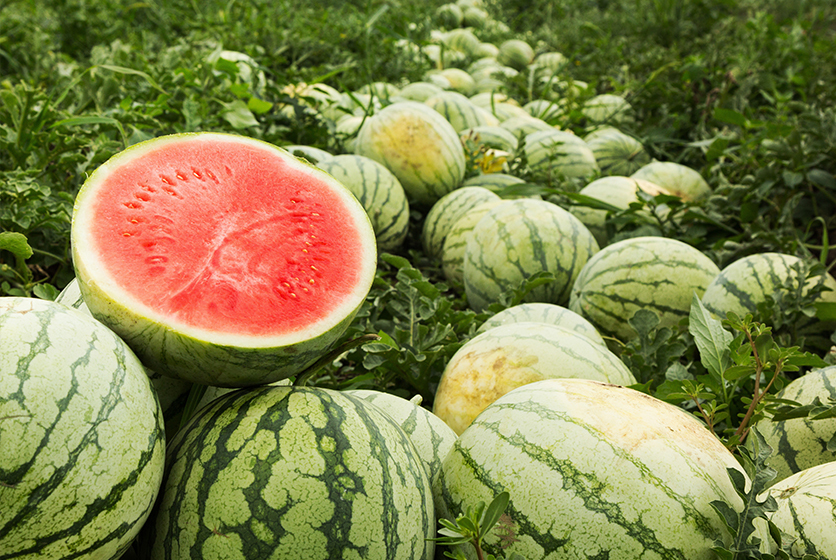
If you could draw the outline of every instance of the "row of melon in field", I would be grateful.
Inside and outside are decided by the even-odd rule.
[[[8,349],[3,373],[11,389],[2,409],[15,443],[2,459],[4,507],[0,542],[9,558],[118,558],[136,537],[141,558],[191,558],[194,554],[232,558],[297,558],[303,548],[308,559],[363,550],[363,557],[432,559],[436,515],[451,515],[504,489],[512,495],[502,526],[512,538],[510,551],[530,557],[575,557],[600,549],[632,555],[661,550],[672,557],[711,558],[713,543],[729,538],[709,502],[717,499],[741,508],[725,470],[741,468],[729,452],[689,414],[648,396],[617,385],[584,380],[559,379],[524,385],[493,402],[459,437],[415,403],[377,392],[336,392],[323,389],[274,385],[239,390],[212,400],[172,439],[164,462],[161,408],[142,366],[120,339],[94,319],[60,304],[16,298],[0,302],[0,333],[20,342]],[[834,492],[832,463],[794,475],[772,492],[782,507],[771,517],[783,530],[826,556],[832,553],[832,513],[820,507]],[[488,552],[506,549],[500,533],[485,539]],[[655,515],[641,515],[641,505],[653,501]],[[32,360],[31,345],[40,347],[39,360]],[[88,403],[107,402],[91,411]],[[485,336],[504,327],[487,328]],[[58,409],[43,404],[62,403]]]

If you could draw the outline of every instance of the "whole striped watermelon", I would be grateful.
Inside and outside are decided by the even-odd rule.
[[[785,543],[789,542],[795,558],[799,558],[806,553],[822,559],[836,559],[836,461],[827,463],[805,469],[775,484],[768,489],[768,494],[776,500],[779,508],[767,516],[786,536]]]
[[[786,282],[794,282],[796,287],[800,281],[792,267],[800,264],[798,257],[780,253],[768,252],[745,256],[731,263],[722,269],[718,275],[707,287],[701,300],[708,310],[721,317],[725,317],[728,312],[733,312],[742,317],[748,313],[756,314],[758,305],[766,301],[767,296],[773,296]],[[828,273],[823,276],[811,279],[814,282],[822,281],[828,290],[820,294],[820,301],[836,302],[836,280]]]
[[[432,204],[445,194],[459,187],[464,178],[466,166],[464,152],[456,130],[443,116],[425,104],[409,101],[391,104],[365,121],[355,141],[355,153],[375,160],[387,167],[399,179],[409,198],[423,204]]]
[[[603,333],[613,335],[626,342],[637,334],[627,322],[638,309],[648,309],[659,315],[661,327],[673,327],[689,313],[694,292],[700,297],[719,272],[718,266],[700,251],[678,240],[660,237],[639,237],[616,242],[604,248],[590,259],[580,272],[572,288],[569,308],[585,317]]]
[[[375,276],[377,261],[375,234],[366,212],[351,192],[327,173],[266,142],[231,134],[195,133],[164,136],[136,144],[109,159],[87,178],[74,203],[71,237],[73,263],[85,302],[93,315],[123,338],[147,367],[161,374],[207,385],[240,386],[267,383],[295,375],[321,357],[339,339],[366,298]]]
[[[533,132],[526,135],[525,140],[524,152],[527,159],[528,168],[537,180],[555,181],[561,178],[587,178],[597,174],[600,170],[592,151],[585,141],[573,134],[568,132],[553,129]]]
[[[411,400],[407,400],[390,393],[372,390],[346,390],[344,393],[364,399],[376,406],[389,415],[403,430],[413,443],[426,470],[428,477],[431,482],[436,478],[441,468],[441,462],[452,447],[457,437],[456,433],[440,418],[422,406],[420,394]]]
[[[361,398],[321,388],[264,386],[233,391],[216,399],[200,411],[171,444],[161,496],[142,536],[143,552],[149,560],[208,559],[330,560],[334,558],[357,558],[397,560],[433,559],[434,543],[425,539],[434,535],[435,519],[430,482],[414,444],[391,417]]]
[[[432,258],[441,256],[443,244],[456,222],[477,206],[485,202],[500,200],[498,196],[486,188],[464,186],[441,197],[430,209],[426,215],[422,230],[422,245],[426,254]]]
[[[342,154],[320,162],[317,166],[331,175],[350,190],[357,198],[368,214],[374,229],[379,249],[385,251],[394,250],[402,244],[408,232],[409,218],[409,207],[405,192],[399,181],[387,168],[375,161],[363,156]]]
[[[482,545],[486,553],[508,557],[514,553],[537,560],[590,559],[613,559],[708,560],[716,558],[712,549],[718,539],[729,542],[721,521],[709,503],[723,499],[739,512],[744,507],[725,470],[732,467],[746,477],[734,456],[696,418],[679,408],[628,388],[586,380],[550,379],[516,388],[493,403],[461,434],[442,466],[442,473],[433,489],[446,506],[439,516],[448,517],[479,501],[489,502],[498,492],[507,491],[511,497],[498,529],[486,535]]]
[[[580,190],[579,194],[593,198],[624,210],[628,209],[631,203],[639,201],[639,192],[642,191],[653,196],[666,192],[657,185],[645,181],[622,176],[609,176],[600,178],[588,184]],[[607,211],[578,205],[572,207],[568,210],[583,223],[595,237],[600,247],[606,245],[609,240],[606,225]]]
[[[634,119],[633,110],[629,103],[626,99],[618,95],[612,94],[600,94],[586,101],[583,106],[582,111],[587,118],[594,123],[604,123],[614,125],[619,125],[630,122]]]
[[[545,271],[555,274],[555,281],[538,287],[527,294],[526,301],[531,302],[537,301],[562,305],[568,302],[571,288],[582,268],[599,249],[597,242],[587,228],[567,211],[550,202],[530,199],[508,200],[490,210],[475,226],[465,249],[463,279],[469,305],[475,310],[483,310],[503,292],[518,287],[521,282],[537,272]]]
[[[0,560],[64,559],[99,560],[117,559],[127,549],[147,518],[158,493],[163,475],[165,452],[163,417],[159,402],[141,363],[121,339],[99,322],[62,304],[29,298],[0,298],[0,505]]]
[[[526,41],[519,39],[509,39],[499,45],[499,52],[497,59],[501,64],[505,64],[518,70],[522,70],[526,69],[528,65],[532,63],[534,59],[534,50]]]
[[[594,156],[603,176],[628,176],[650,162],[650,157],[641,142],[618,130],[614,129],[607,132],[596,135],[592,138],[585,139]]]
[[[578,314],[562,306],[546,303],[523,303],[508,308],[496,314],[487,320],[477,329],[477,333],[481,333],[498,326],[522,322],[536,322],[556,325],[585,336],[594,342],[606,348],[605,341],[591,323]]]
[[[767,465],[777,471],[776,480],[782,480],[799,471],[825,463],[836,461],[836,453],[828,445],[836,432],[836,419],[832,418],[814,420],[807,417],[778,421],[765,417],[753,425],[752,429],[762,435],[769,446],[773,449],[773,453],[767,460]],[[776,397],[797,402],[803,405],[812,404],[817,396],[824,404],[836,398],[836,365],[811,371],[787,384]]]
[[[645,180],[663,187],[672,195],[677,196],[686,201],[701,201],[712,194],[712,189],[699,172],[685,165],[673,162],[652,161],[635,171],[631,176],[632,178]]]
[[[462,345],[446,365],[435,395],[433,412],[443,420],[459,435],[492,402],[517,387],[545,379],[562,378],[590,379],[622,385],[630,385],[636,382],[632,374],[619,358],[599,343],[578,332],[557,325],[538,322],[518,322],[498,326],[485,331]]]

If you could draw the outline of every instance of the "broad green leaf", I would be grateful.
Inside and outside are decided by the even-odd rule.
[[[715,119],[721,122],[735,125],[743,127],[747,124],[748,120],[744,115],[736,111],[717,107],[715,110],[713,115]]]
[[[18,266],[33,255],[33,250],[29,244],[26,236],[18,232],[11,232],[5,231],[0,233],[0,250],[6,250],[14,254]]]
[[[733,340],[733,335],[724,329],[720,321],[712,317],[710,313],[701,302],[698,296],[694,292],[689,319],[689,332],[694,336],[694,340],[700,355],[701,362],[711,374],[720,377],[731,364],[729,345]]]
[[[260,125],[244,101],[239,99],[223,105],[224,109],[222,113],[225,120],[232,126],[237,129],[242,129]]]
[[[253,113],[258,114],[264,114],[270,111],[273,106],[273,103],[259,99],[255,97],[251,97],[248,102],[247,106]]]

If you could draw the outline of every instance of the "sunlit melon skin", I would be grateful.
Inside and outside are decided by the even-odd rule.
[[[75,201],[72,230],[73,262],[84,300],[93,315],[120,335],[133,349],[146,366],[162,374],[202,384],[231,387],[268,383],[295,375],[319,358],[342,334],[367,295],[377,264],[374,232],[365,211],[351,193],[326,173],[265,142],[228,134],[198,133],[166,136],[135,145],[111,158],[88,178]]]

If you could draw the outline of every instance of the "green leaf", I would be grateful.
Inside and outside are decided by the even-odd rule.
[[[259,124],[252,112],[244,101],[239,99],[225,104],[222,113],[224,119],[234,128],[241,129],[258,126]]]
[[[498,521],[508,505],[510,498],[510,493],[503,491],[495,496],[491,503],[487,507],[484,512],[480,521],[480,535],[486,535]]]
[[[717,107],[714,112],[714,119],[724,123],[745,127],[748,121],[748,119],[742,114],[736,111]]]
[[[757,370],[753,363],[753,365],[738,365],[727,368],[723,373],[723,378],[729,381],[734,381],[754,374]]]
[[[26,236],[18,232],[11,232],[5,231],[0,233],[0,250],[6,250],[11,252],[15,257],[18,267],[24,266],[24,262],[33,255],[33,250],[29,244]]]
[[[264,114],[270,111],[273,107],[273,103],[266,101],[260,99],[255,97],[251,97],[247,102],[247,106],[249,110],[256,114]]]
[[[718,377],[731,365],[729,344],[734,340],[732,334],[725,330],[719,320],[713,318],[710,313],[701,302],[698,296],[694,292],[689,318],[689,331],[694,337],[695,343],[700,353],[701,364],[712,374]]]

